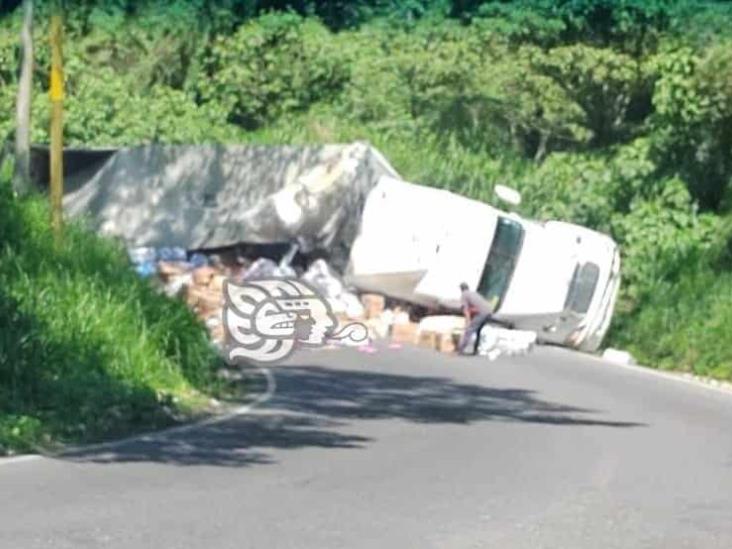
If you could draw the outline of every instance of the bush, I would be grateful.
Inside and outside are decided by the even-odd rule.
[[[687,265],[684,273],[675,280],[656,284],[644,305],[635,315],[621,318],[614,328],[612,335],[614,344],[627,347],[642,364],[668,369],[689,371],[697,374],[732,380],[732,346],[729,342],[729,335],[732,331],[732,273],[719,273],[693,263]]]
[[[223,107],[228,114],[228,120],[247,129],[253,129],[282,114],[306,109],[315,102],[333,97],[342,87],[347,78],[347,71],[336,50],[328,48],[328,30],[314,20],[305,20],[293,14],[268,14],[244,24],[232,36],[216,38],[205,66],[209,77],[200,79],[198,90],[204,101],[213,102]]]
[[[636,299],[640,299],[656,291],[659,282],[674,282],[692,265],[702,265],[709,264],[708,258],[718,255],[723,243],[720,237],[720,220],[716,216],[697,212],[682,181],[673,178],[663,184],[657,197],[647,200],[639,199],[633,202],[629,214],[622,216],[617,216],[614,221],[614,234],[623,246],[623,273],[626,294]]]
[[[606,48],[595,48],[578,44],[551,49],[544,55],[535,56],[534,65],[540,73],[548,75],[566,92],[567,98],[578,105],[583,111],[582,126],[588,133],[588,142],[596,148],[625,140],[632,130],[631,122],[645,117],[651,110],[651,92],[650,79],[644,72],[641,65],[629,56]]]
[[[143,94],[134,93],[130,77],[121,77],[108,68],[102,68],[95,71],[83,71],[68,79],[65,106],[65,144],[80,145],[94,143],[98,146],[125,146],[151,142],[180,143],[225,142],[235,140],[239,132],[237,128],[226,123],[226,113],[215,104],[197,105],[187,93],[157,84]],[[33,105],[33,140],[38,143],[48,143],[49,113],[47,96],[36,93]]]
[[[206,403],[205,392],[217,389],[214,373],[218,360],[208,341],[205,330],[183,304],[164,297],[133,273],[120,246],[101,239],[72,224],[66,227],[63,240],[56,245],[48,226],[48,209],[38,197],[20,200],[11,197],[8,182],[2,181],[0,195],[0,447],[24,451],[36,444],[48,445],[57,441],[87,441],[171,423],[177,416],[198,410]]]
[[[688,183],[692,195],[706,208],[716,210],[725,205],[732,187],[732,62],[729,56],[729,48],[732,43],[724,42],[710,49],[703,54],[697,54],[685,48],[659,56],[656,61],[660,77],[654,95],[656,114],[654,118],[656,153],[665,165],[681,174]]]

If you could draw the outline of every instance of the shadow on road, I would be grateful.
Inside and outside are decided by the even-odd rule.
[[[588,416],[598,411],[539,400],[534,391],[516,388],[500,389],[477,385],[458,383],[444,377],[426,377],[367,372],[335,370],[313,366],[284,368],[277,371],[278,391],[274,406],[292,411],[339,419],[387,419],[394,418],[423,423],[468,423],[478,421],[494,420],[552,424],[615,427],[632,427],[642,425],[637,423],[596,419]]]
[[[398,420],[421,423],[466,424],[484,421],[496,421],[568,426],[623,428],[643,426],[642,423],[598,419],[599,411],[546,401],[539,398],[534,391],[515,388],[497,388],[459,383],[443,377],[428,377],[333,369],[317,366],[281,367],[275,371],[279,389],[274,399],[260,412],[176,434],[155,436],[109,449],[83,451],[68,455],[65,459],[103,463],[118,462],[156,462],[184,465],[240,466],[272,463],[271,450],[314,447],[327,448],[359,448],[370,442],[369,438],[344,432],[358,420]]]

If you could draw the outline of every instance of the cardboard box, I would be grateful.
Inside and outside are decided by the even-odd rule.
[[[186,301],[190,308],[194,308],[197,314],[201,317],[205,319],[214,314],[216,314],[222,309],[223,303],[223,297],[221,293],[209,289],[196,286],[186,286]]]
[[[163,290],[166,295],[170,297],[186,297],[186,288],[192,285],[192,277],[190,273],[185,273],[178,275],[172,275],[168,276],[163,285]]]
[[[436,341],[436,350],[442,353],[454,353],[456,349],[454,338],[452,333],[443,333],[437,334]]]
[[[417,341],[418,325],[412,322],[393,324],[391,328],[391,340],[396,343],[415,344]]]
[[[465,319],[463,316],[455,315],[431,315],[422,318],[419,323],[420,330],[431,331],[441,333],[448,333],[465,328]]]
[[[454,353],[456,349],[456,342],[453,333],[443,333],[426,330],[421,330],[418,335],[417,342],[420,347],[448,354]]]
[[[350,321],[349,317],[343,312],[334,312],[334,316],[339,326],[343,326],[344,325]]]
[[[164,281],[168,281],[173,277],[185,274],[189,269],[188,265],[182,262],[164,261],[160,261],[157,265],[158,271],[161,277]]]
[[[220,325],[212,326],[208,327],[209,333],[212,340],[219,342],[224,343],[226,338],[225,333],[224,324],[218,324]]]
[[[193,270],[193,280],[194,284],[201,286],[208,286],[213,276],[217,274],[217,272],[214,268],[207,266],[203,266],[197,268]]]
[[[429,349],[434,350],[437,348],[437,341],[439,334],[429,331],[420,331],[418,337],[418,346]]]
[[[223,284],[227,277],[225,275],[217,274],[211,278],[209,283],[208,288],[214,291],[223,292]]]
[[[384,296],[377,294],[364,294],[360,297],[365,310],[365,318],[368,319],[375,318],[381,315],[385,307],[385,300]]]
[[[185,300],[187,305],[192,308],[196,306],[201,298],[203,294],[203,289],[193,284],[189,284],[185,286],[184,292]]]
[[[381,318],[370,318],[372,319],[365,320],[364,323],[367,327],[370,335],[372,339],[383,339],[389,336],[389,324]]]

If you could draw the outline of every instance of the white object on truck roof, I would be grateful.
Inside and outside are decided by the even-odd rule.
[[[512,188],[499,184],[494,186],[494,191],[497,197],[503,201],[514,206],[520,205],[521,201],[521,194],[516,190]]]

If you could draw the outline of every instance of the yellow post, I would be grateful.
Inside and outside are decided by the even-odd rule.
[[[51,62],[50,85],[51,114],[50,133],[50,184],[51,222],[54,233],[57,239],[61,237],[62,225],[63,167],[63,109],[64,89],[62,59],[62,21],[60,15],[52,15],[50,37],[52,58]]]

